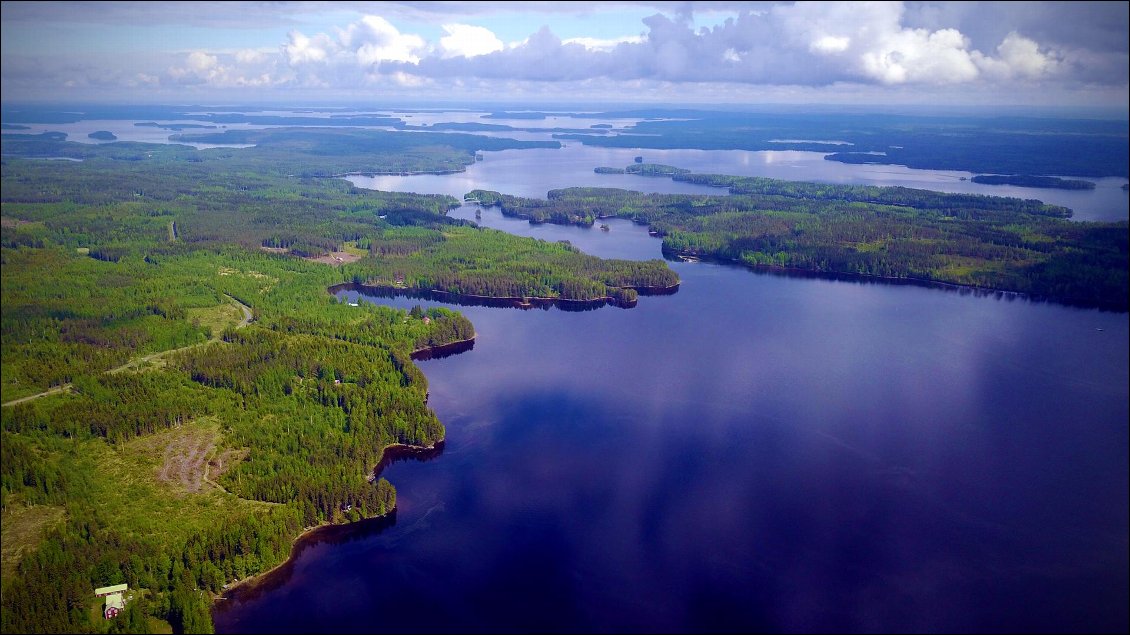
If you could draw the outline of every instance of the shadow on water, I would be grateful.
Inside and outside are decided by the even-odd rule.
[[[396,524],[397,513],[395,509],[383,516],[359,521],[343,525],[332,525],[315,528],[297,539],[286,562],[260,577],[238,585],[224,592],[219,603],[214,606],[214,612],[221,613],[242,603],[258,600],[283,587],[290,581],[299,557],[308,550],[323,545],[340,545],[370,537],[383,532]]]
[[[727,259],[702,256],[687,256],[664,249],[664,259],[673,262],[702,262],[740,269],[759,275],[798,279],[825,280],[861,285],[904,286],[927,288],[973,297],[1010,301],[1018,300],[1034,304],[1052,304],[1084,309],[1095,309],[1106,312],[1124,313],[1128,310],[1124,301],[1105,302],[1096,298],[1058,299],[1012,291],[963,285],[932,280],[893,277],[830,271],[813,271],[769,265],[753,264]]]
[[[412,353],[410,358],[416,361],[421,361],[437,359],[441,359],[469,351],[474,348],[475,340],[470,338],[469,340],[458,341],[447,344],[426,348]]]
[[[575,312],[595,310],[610,305],[628,309],[637,305],[635,300],[624,301],[613,297],[605,297],[588,300],[577,300],[557,298],[523,297],[498,297],[463,294],[434,290],[424,290],[382,286],[373,286],[355,283],[344,283],[328,287],[328,292],[335,295],[343,291],[352,291],[371,297],[393,298],[404,297],[428,300],[463,306],[477,306],[499,308],[513,308],[527,310],[538,308],[545,310],[555,307],[562,311]],[[672,295],[678,292],[679,284],[668,287],[635,287],[637,294],[645,296],[656,295]]]
[[[403,445],[396,445],[386,448],[380,461],[374,469],[373,474],[374,481],[388,467],[395,463],[404,461],[427,462],[435,459],[442,455],[445,445],[445,441],[439,441],[432,447],[428,448]]]
[[[215,611],[220,612],[244,602],[254,601],[285,586],[290,580],[300,556],[309,549],[324,545],[341,545],[377,536],[397,524],[397,512],[395,508],[386,515],[340,525],[329,525],[316,528],[304,534],[297,539],[286,562],[265,574],[228,590],[222,596],[222,602],[215,605]],[[445,444],[440,440],[434,447],[426,448],[403,445],[395,445],[385,448],[381,460],[373,470],[373,482],[386,469],[394,463],[410,461],[425,462],[436,459],[443,453]]]

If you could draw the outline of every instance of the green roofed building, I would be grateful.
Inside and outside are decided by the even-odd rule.
[[[128,584],[119,584],[110,586],[97,588],[94,592],[97,597],[105,597],[104,617],[107,619],[113,619],[124,610],[125,602],[122,595],[128,588]]]

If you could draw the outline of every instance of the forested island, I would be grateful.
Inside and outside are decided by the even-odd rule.
[[[184,123],[162,124],[155,122],[138,122],[133,125],[139,127],[147,127],[158,128],[178,132],[190,129],[214,129],[218,127],[214,125],[198,124]]]
[[[635,174],[645,176],[658,176],[667,177],[679,174],[686,174],[690,172],[689,170],[668,165],[637,162],[623,168],[601,167],[594,168],[594,173],[601,174]]]
[[[525,143],[442,134],[455,145],[436,145],[437,138],[410,132],[397,139],[375,131],[254,131],[252,148],[197,150],[183,145],[70,143],[60,134],[5,136],[2,181],[2,443],[0,495],[5,531],[3,632],[96,632],[109,628],[131,632],[210,630],[210,599],[234,581],[262,573],[283,561],[304,529],[387,514],[396,508],[395,488],[372,471],[389,445],[431,447],[444,440],[444,427],[426,405],[427,383],[411,357],[474,337],[473,326],[458,313],[441,309],[406,311],[340,302],[326,289],[346,282],[470,294],[571,299],[633,298],[635,288],[678,283],[666,263],[601,260],[564,245],[507,235],[445,216],[459,202],[450,197],[366,191],[324,176],[351,170],[463,166],[481,149]],[[134,595],[120,619],[103,623],[91,588],[127,582]],[[84,161],[33,161],[21,157],[64,156]]]
[[[1096,187],[1095,182],[1076,179],[1064,179],[1056,177],[1025,175],[975,175],[970,180],[975,183],[994,185],[1012,185],[1022,187],[1063,189],[1070,190],[1090,190]]]
[[[485,205],[497,205],[504,215],[544,222],[590,226],[599,218],[618,217],[649,225],[653,233],[662,237],[665,255],[715,259],[752,266],[833,275],[865,276],[931,284],[938,283],[1015,292],[1063,303],[1125,311],[1128,307],[1128,223],[1084,223],[1067,221],[1071,210],[1034,200],[936,192],[898,187],[852,186],[781,181],[772,179],[683,173],[672,177],[679,181],[729,188],[730,195],[649,194],[610,188],[572,188],[550,191],[546,200],[516,197],[477,189],[465,197]]]
[[[92,132],[87,135],[89,138],[101,141],[113,141],[119,138],[111,132],[103,130]]]

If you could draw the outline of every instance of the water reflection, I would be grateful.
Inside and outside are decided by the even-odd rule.
[[[371,539],[397,524],[397,510],[393,509],[388,515],[340,525],[329,525],[313,529],[297,539],[288,560],[280,566],[257,578],[235,586],[225,592],[216,610],[222,613],[238,608],[241,603],[255,602],[282,588],[291,582],[304,556],[311,552],[330,546],[342,546],[356,541]],[[395,445],[386,448],[379,463],[372,472],[372,480],[376,480],[390,466],[399,462],[425,463],[440,458],[446,445],[441,441],[430,448]]]
[[[646,299],[634,310],[575,313],[461,307],[480,335],[472,352],[421,365],[429,380],[432,406],[449,431],[442,461],[395,464],[386,471],[401,504],[396,526],[336,548],[300,554],[301,571],[284,588],[216,618],[221,630],[413,632],[676,631],[1100,630],[1125,626],[1127,482],[1127,316],[1048,305],[995,301],[919,288],[780,278],[707,263],[672,263],[684,282],[678,296]]]
[[[1127,193],[1120,188],[1128,179],[1111,177],[1091,180],[1097,184],[1095,190],[1061,190],[978,184],[968,180],[975,174],[968,172],[940,170],[919,170],[896,165],[856,165],[824,160],[827,153],[797,151],[671,150],[600,148],[573,143],[562,149],[510,150],[484,153],[485,160],[468,167],[466,172],[449,176],[348,176],[349,181],[360,187],[378,190],[446,194],[459,198],[474,189],[486,189],[519,196],[544,198],[549,190],[577,186],[610,187],[655,193],[720,194],[723,190],[673,181],[667,178],[653,178],[624,174],[594,174],[595,167],[622,167],[632,164],[636,156],[643,156],[646,162],[671,165],[697,172],[858,185],[899,186],[953,193],[966,193],[1040,200],[1074,209],[1073,220],[1116,221],[1128,219]]]

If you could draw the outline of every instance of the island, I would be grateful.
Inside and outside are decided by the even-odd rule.
[[[102,130],[100,131],[96,131],[88,134],[89,138],[101,141],[113,141],[119,139],[116,135],[109,131]]]
[[[654,176],[669,177],[681,174],[686,174],[690,172],[689,170],[668,165],[644,163],[637,161],[637,163],[621,168],[608,167],[604,166],[594,168],[594,173],[599,174],[633,174],[645,176]],[[637,159],[642,159],[642,157],[637,157]]]
[[[665,177],[689,173],[689,170],[668,165],[637,162],[624,168],[624,173],[646,176],[658,176]]]
[[[1088,190],[1095,189],[1096,185],[1093,181],[1074,179],[1064,179],[1059,177],[1024,175],[975,175],[970,180],[975,183],[993,185],[1010,185],[1022,187],[1062,189],[1069,190]]]
[[[172,131],[181,131],[191,129],[214,129],[218,126],[203,124],[182,123],[164,124],[153,122],[137,122],[133,126],[142,127],[148,127],[159,128]]]

